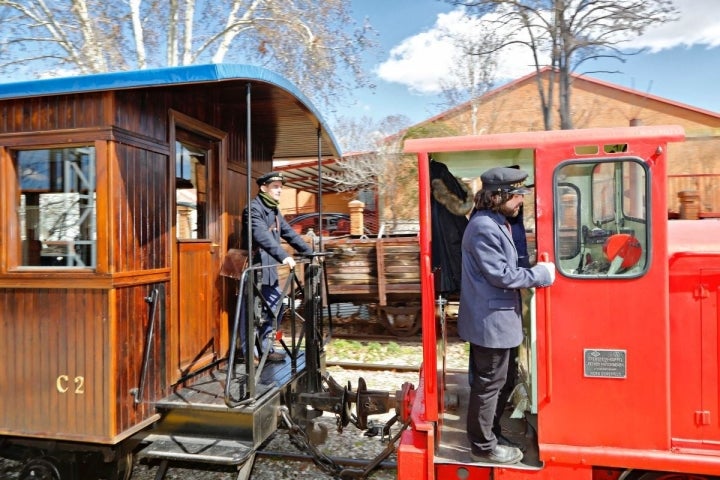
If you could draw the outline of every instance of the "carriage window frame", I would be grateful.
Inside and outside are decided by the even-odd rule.
[[[646,274],[650,264],[652,243],[650,223],[651,215],[651,172],[647,164],[640,157],[622,156],[624,157],[575,159],[562,162],[555,168],[553,176],[554,206],[554,241],[558,271],[567,277],[587,279],[608,278],[635,278]],[[576,237],[580,249],[572,255],[566,244],[572,243],[572,237],[568,240],[567,230],[569,216],[577,220]],[[577,191],[575,207],[570,199],[563,198],[562,191],[567,191],[569,184]],[[596,205],[601,201],[607,201],[609,195],[612,199],[610,214],[606,216],[608,205]],[[622,255],[612,256],[612,251],[623,252],[628,261],[622,260]],[[620,239],[626,240],[621,250],[616,250]],[[601,182],[606,190],[610,186],[611,191],[604,191],[599,195]],[[602,180],[595,176],[605,170]],[[627,266],[633,258],[638,258],[632,265]],[[603,216],[597,217],[598,211],[604,211]],[[608,178],[607,169],[612,173]],[[575,208],[574,213],[567,208]]]
[[[15,247],[18,253],[14,264],[18,271],[54,270],[93,271],[97,268],[97,151],[93,142],[71,146],[14,148],[9,151],[15,174],[14,218],[18,233]]]

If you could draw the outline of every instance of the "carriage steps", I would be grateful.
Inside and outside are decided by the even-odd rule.
[[[147,445],[138,453],[138,457],[161,461],[155,480],[163,479],[170,462],[185,462],[237,466],[240,473],[238,479],[246,478],[242,472],[251,470],[257,448],[277,429],[278,410],[280,406],[280,390],[273,385],[264,385],[254,402],[232,408],[226,405],[224,399],[225,374],[217,370],[190,385],[179,389],[169,396],[155,403],[155,407],[162,418],[143,440]]]

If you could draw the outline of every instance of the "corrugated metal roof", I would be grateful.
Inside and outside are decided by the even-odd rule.
[[[277,164],[275,169],[283,172],[286,187],[292,188],[313,193],[318,193],[319,177],[320,179],[317,160],[313,161],[304,161],[304,162]],[[331,176],[341,173],[343,169],[337,165],[335,158],[322,160],[321,171],[321,175],[322,193],[328,193],[337,191],[335,183],[331,181]]]
[[[251,88],[253,129],[263,129],[274,128],[275,144],[273,154],[275,158],[294,159],[317,156],[318,142],[307,142],[308,138],[317,137],[320,132],[322,153],[324,157],[339,157],[341,153],[336,141],[322,117],[309,100],[290,82],[274,72],[255,66],[229,64],[208,64],[99,74],[71,77],[45,79],[12,83],[0,83],[0,100],[55,95],[114,90],[211,84],[222,101],[222,108],[243,108],[248,84]]]

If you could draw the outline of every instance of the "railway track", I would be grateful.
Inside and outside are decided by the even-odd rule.
[[[326,369],[338,383],[357,386],[359,376],[364,378],[369,389],[390,391],[391,399],[404,382],[417,383],[422,346],[419,338],[399,339],[386,336],[380,338],[364,337],[362,342],[337,336],[327,347]],[[258,452],[252,474],[252,480],[303,479],[334,479],[315,464],[311,455],[297,446],[290,437],[286,429],[279,429],[265,446]],[[325,414],[317,420],[316,438],[327,437],[317,445],[332,462],[354,472],[361,472],[387,445],[377,437],[368,437],[351,425],[341,433],[337,432],[334,415]],[[182,464],[171,467],[166,476],[166,480],[177,480],[191,478],[195,480],[228,480],[237,478],[232,468],[212,467],[205,465]],[[396,478],[396,459],[394,453],[374,469],[370,478],[374,480],[390,480]],[[136,460],[131,480],[154,480],[158,467],[156,463]],[[451,370],[461,370],[467,361],[463,345],[458,342],[448,348],[448,363]],[[19,480],[20,463],[0,459],[0,479]],[[371,419],[379,425],[390,418],[391,413]],[[364,360],[348,362],[347,358]]]

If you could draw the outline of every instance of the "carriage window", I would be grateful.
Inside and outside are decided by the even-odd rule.
[[[208,198],[207,185],[207,149],[178,141],[176,145],[176,233],[177,239],[201,239],[207,237],[206,214]]]
[[[16,206],[21,242],[21,267],[72,267],[79,268],[96,267],[95,148],[90,146],[79,147],[15,151],[14,158],[20,194]]]
[[[648,174],[644,163],[638,159],[627,158],[616,161],[574,162],[561,165],[555,173],[555,213],[555,237],[559,270],[568,276],[599,277],[618,277],[637,276],[643,273],[647,266],[649,240],[647,224],[647,200],[649,193]]]

